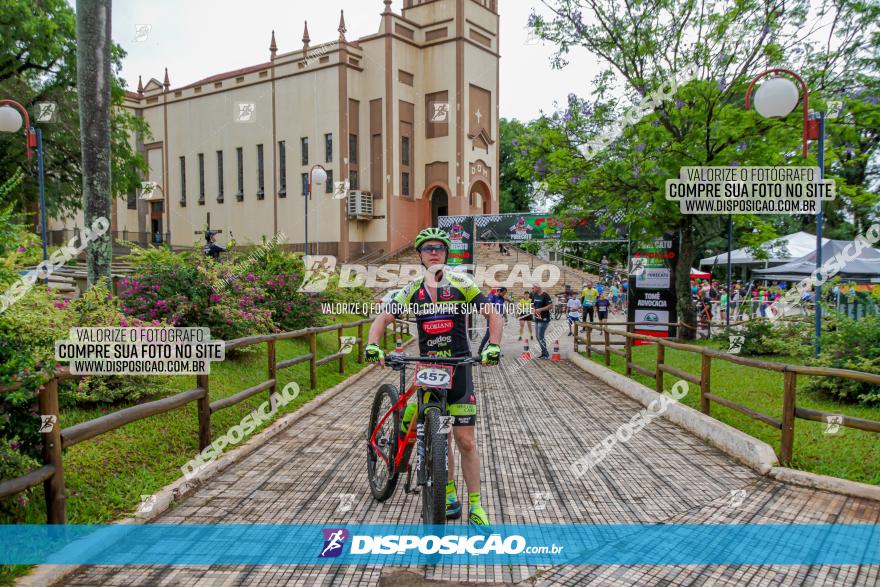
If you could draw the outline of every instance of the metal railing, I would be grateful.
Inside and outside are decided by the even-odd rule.
[[[197,402],[199,448],[200,452],[211,443],[211,414],[235,405],[261,392],[275,393],[278,382],[277,372],[307,361],[310,366],[310,387],[314,390],[317,385],[317,367],[337,361],[340,374],[345,373],[345,359],[341,339],[345,328],[357,327],[357,363],[363,363],[365,340],[363,326],[374,321],[375,317],[350,323],[309,328],[288,332],[240,338],[225,342],[225,351],[266,343],[268,380],[227,397],[210,402],[210,375],[197,375],[195,388],[164,398],[129,407],[64,429],[57,425],[43,435],[43,466],[23,476],[0,483],[0,498],[11,496],[43,483],[49,524],[65,524],[67,519],[62,450],[133,422],[181,408],[192,402]],[[82,378],[63,368],[53,378],[43,385],[38,393],[40,414],[54,416],[56,422],[60,422],[58,385],[61,380]],[[309,337],[309,353],[278,362],[276,355],[276,341]],[[337,330],[340,338],[340,351],[318,359],[317,334]],[[395,337],[410,333],[408,323],[396,320],[391,326]],[[12,392],[21,387],[21,383],[0,388],[0,393]],[[388,326],[383,332],[383,346],[388,347]]]

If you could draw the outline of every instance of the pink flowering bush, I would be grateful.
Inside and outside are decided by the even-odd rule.
[[[39,284],[20,300],[0,315],[0,385],[23,384],[16,391],[0,394],[0,443],[14,443],[17,451],[38,458],[42,445],[42,438],[38,431],[40,422],[38,410],[37,391],[56,371],[54,352],[55,340],[68,339],[70,327],[123,326],[161,326],[163,322],[146,323],[126,317],[119,311],[116,299],[111,296],[105,283],[94,285],[82,298],[69,300]],[[85,403],[133,402],[155,394],[162,390],[162,379],[158,377],[136,376],[92,376],[77,380],[63,381],[59,387],[59,400],[62,406]]]
[[[187,252],[175,253],[166,248],[135,249],[129,257],[136,270],[132,277],[120,279],[118,293],[121,310],[129,316],[145,321],[161,320],[178,327],[210,327],[212,339],[230,340],[246,336],[276,331],[272,321],[271,311],[261,306],[268,294],[256,283],[234,290],[225,286],[224,266],[200,255]]]

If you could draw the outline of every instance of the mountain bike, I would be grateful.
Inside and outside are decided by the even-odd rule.
[[[471,369],[473,364],[481,362],[479,357],[411,357],[403,353],[389,353],[384,363],[400,373],[400,389],[407,389],[401,396],[394,385],[385,383],[378,388],[372,405],[368,429],[367,460],[370,489],[375,499],[383,503],[393,495],[401,472],[406,471],[405,492],[409,494],[422,493],[422,516],[424,524],[446,524],[445,489],[448,478],[448,433],[453,422],[447,411],[447,392],[452,387],[453,375],[456,368]],[[401,419],[412,395],[416,395],[416,412],[409,422],[405,434],[401,434]],[[415,373],[411,384],[407,387],[407,364],[415,364]],[[413,448],[416,452],[415,468],[409,462]]]

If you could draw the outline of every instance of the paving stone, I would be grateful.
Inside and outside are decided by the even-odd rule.
[[[641,405],[570,364],[535,360],[517,365],[522,346],[517,341],[516,323],[508,322],[503,345],[506,359],[500,367],[475,369],[479,413],[477,435],[481,464],[483,504],[494,523],[565,524],[880,523],[880,503],[787,485],[760,476],[665,419],[656,419],[625,443],[618,443],[601,463],[578,478],[570,466],[642,409]],[[386,503],[377,503],[369,493],[363,442],[368,414],[375,389],[383,382],[397,383],[397,372],[376,370],[223,473],[154,521],[158,523],[315,524],[340,523],[420,523],[420,497],[405,495],[401,487]],[[404,578],[464,584],[506,584],[631,586],[666,585],[877,585],[880,581],[879,566],[462,566],[410,567],[294,565],[276,566],[213,565],[209,566],[89,566],[68,578],[64,584],[146,586],[399,585]],[[466,490],[459,472],[456,479],[461,498]],[[744,499],[735,507],[731,506],[733,490]],[[344,508],[340,503],[346,493],[355,496]]]

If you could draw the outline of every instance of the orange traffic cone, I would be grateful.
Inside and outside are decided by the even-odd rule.
[[[524,338],[524,350],[522,354],[521,355],[521,359],[524,360],[531,360],[532,358],[531,351],[530,353],[528,338]]]
[[[551,361],[554,362],[559,362],[561,361],[561,357],[559,349],[559,341],[558,338],[555,342],[553,352],[551,357]]]

